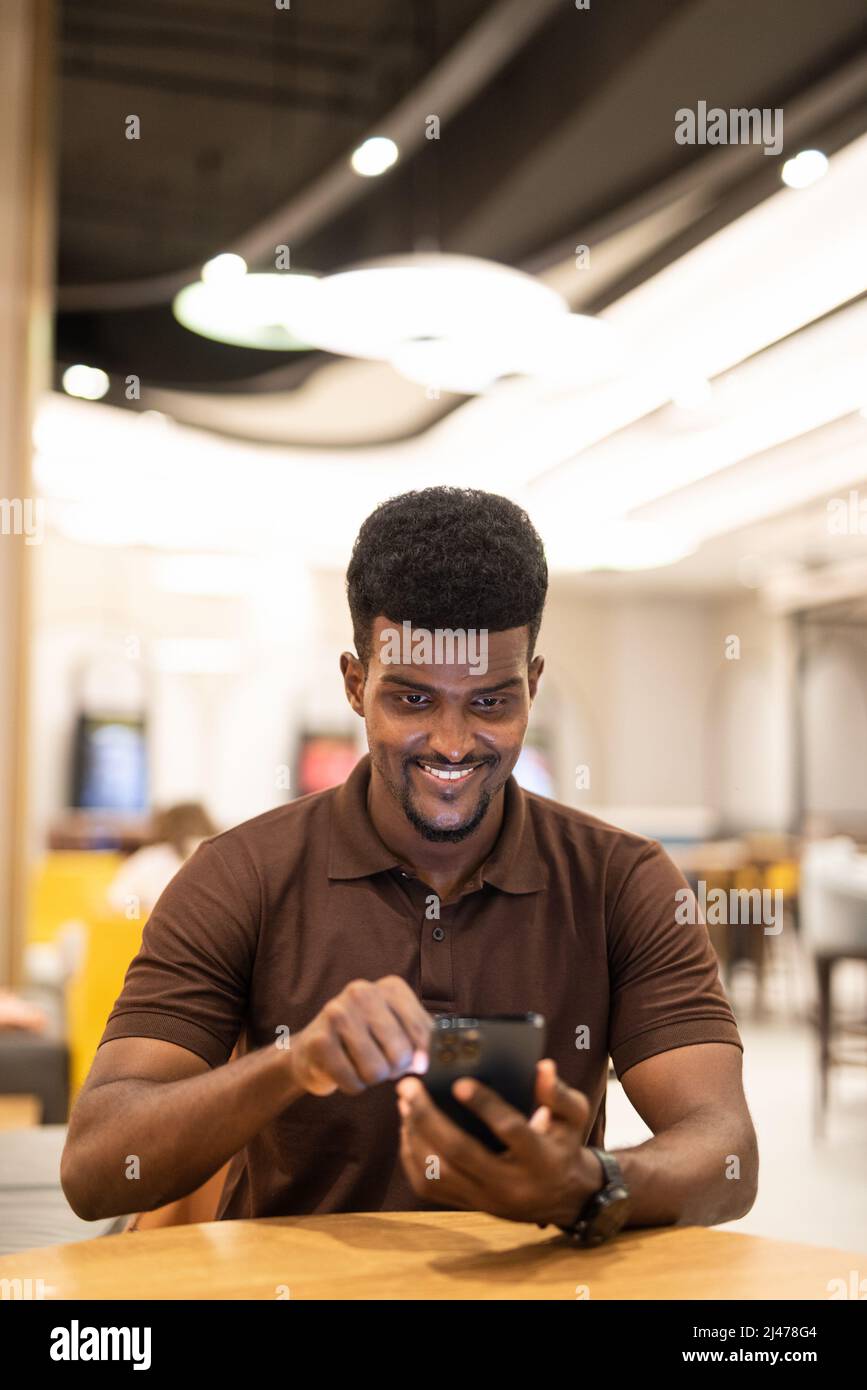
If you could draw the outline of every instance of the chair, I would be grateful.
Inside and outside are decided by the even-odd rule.
[[[67,984],[66,995],[69,1042],[71,1057],[71,1084],[73,1095],[77,1094],[85,1080],[100,1042],[108,1017],[122,989],[126,971],[140,948],[143,926],[141,922],[108,915],[103,912],[102,916],[86,922],[81,929],[82,948],[79,966]]]
[[[135,1214],[128,1219],[125,1230],[132,1232],[182,1225],[214,1221],[230,1164],[227,1163],[195,1191],[175,1201],[155,1209]]]
[[[833,971],[838,962],[848,959],[867,962],[867,856],[859,855],[853,841],[840,837],[808,846],[802,859],[800,903],[801,930],[805,946],[813,957],[817,983],[817,1005],[818,1077],[815,1122],[816,1134],[824,1133],[828,1104],[830,1073],[834,1066],[866,1064],[867,1058],[862,1044],[867,1035],[867,1025],[863,1018],[845,1019],[835,1015],[833,1005]]]
[[[66,1200],[60,1184],[60,1161],[66,1135],[66,1126],[61,1123],[0,1132],[0,1255],[52,1245],[90,1239],[103,1234],[114,1234],[122,1230],[127,1218],[109,1218],[93,1222],[83,1221],[74,1213]]]
[[[31,880],[27,935],[28,944],[54,943],[60,929],[69,921],[86,921],[106,913],[107,891],[124,859],[117,852],[101,851],[51,851],[44,856],[35,867]]]

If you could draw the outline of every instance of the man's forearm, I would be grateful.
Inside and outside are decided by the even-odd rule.
[[[758,1170],[758,1150],[750,1120],[736,1120],[708,1111],[694,1114],[632,1149],[613,1150],[631,1195],[629,1226],[684,1225],[712,1225],[738,1218],[750,1209],[755,1198]]]
[[[256,1135],[277,1114],[304,1093],[293,1077],[291,1051],[272,1045],[207,1072],[172,1082],[130,1079],[109,1082],[82,1096],[73,1114],[61,1170],[64,1191],[77,1214],[89,1220],[153,1209],[195,1190]]]

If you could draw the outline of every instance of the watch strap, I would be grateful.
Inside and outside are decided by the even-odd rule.
[[[601,1234],[594,1231],[594,1220],[604,1209],[606,1204],[602,1195],[619,1191],[621,1199],[625,1199],[624,1206],[628,1204],[628,1192],[619,1163],[611,1153],[595,1147],[588,1146],[600,1163],[604,1176],[599,1188],[586,1199],[575,1221],[567,1226],[561,1226],[560,1229],[581,1243],[596,1243],[607,1238],[612,1232]]]

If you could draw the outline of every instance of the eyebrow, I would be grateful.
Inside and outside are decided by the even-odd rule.
[[[422,693],[436,694],[438,690],[435,686],[396,674],[386,674],[381,677],[381,682],[408,688]],[[523,686],[524,678],[520,676],[514,676],[494,685],[482,688],[474,688],[471,693],[475,695],[484,695],[493,694],[511,688]]]

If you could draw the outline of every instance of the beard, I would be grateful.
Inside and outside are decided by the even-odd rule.
[[[500,785],[492,792],[482,789],[474,812],[462,825],[449,829],[441,829],[422,815],[414,798],[409,779],[409,768],[415,764],[416,758],[406,759],[403,765],[403,782],[399,784],[391,780],[383,763],[371,752],[371,759],[391,794],[399,804],[410,824],[425,840],[435,843],[460,843],[475,831],[482,822],[489,809],[493,795],[500,790]]]

